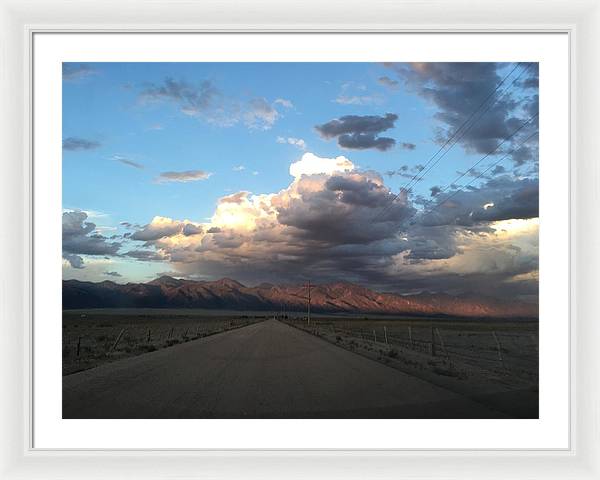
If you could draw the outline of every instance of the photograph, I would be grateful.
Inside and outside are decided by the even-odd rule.
[[[533,62],[238,62],[62,62],[62,213],[58,202],[51,211],[62,217],[62,419],[539,419],[539,63]],[[60,252],[57,246],[55,280],[59,281]]]

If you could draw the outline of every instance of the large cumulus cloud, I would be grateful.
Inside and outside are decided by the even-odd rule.
[[[494,292],[490,285],[496,284],[495,292],[507,296],[535,294],[537,263],[537,225],[534,220],[537,215],[537,182],[504,176],[489,180],[479,187],[454,195],[453,204],[436,215],[422,215],[404,193],[391,204],[392,194],[377,172],[359,170],[347,157],[321,158],[307,152],[301,159],[290,166],[292,181],[288,187],[274,193],[262,194],[240,191],[221,198],[210,221],[200,224],[158,217],[135,233],[132,239],[143,243],[143,248],[130,250],[126,255],[145,261],[165,261],[182,275],[203,279],[227,276],[252,284],[263,282],[300,282],[309,278],[319,282],[346,280],[389,291]],[[420,199],[422,209],[430,208],[451,191],[437,197]],[[192,235],[186,234],[186,224],[198,230]]]

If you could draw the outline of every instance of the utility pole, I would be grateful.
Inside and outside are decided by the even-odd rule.
[[[310,326],[311,305],[311,285],[310,280],[309,280],[306,286],[308,290],[307,305],[307,325]]]

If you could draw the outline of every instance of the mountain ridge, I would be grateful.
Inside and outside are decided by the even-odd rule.
[[[301,285],[276,285],[264,283],[254,287],[248,287],[235,280],[226,278],[215,281],[197,281],[163,276],[149,282],[120,284],[107,280],[98,283],[75,280],[63,280],[63,309],[104,308],[191,308],[266,311],[304,311],[307,305],[306,288]],[[350,282],[341,281],[327,284],[317,284],[311,287],[311,310],[316,313],[344,313],[476,317],[513,318],[538,318],[538,306],[514,300],[507,302],[488,297],[454,296],[443,294],[422,293],[411,295],[378,292]]]

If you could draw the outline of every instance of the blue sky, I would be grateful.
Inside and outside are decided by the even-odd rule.
[[[366,63],[63,63],[63,212],[84,212],[66,219],[74,237],[65,242],[64,277],[92,280],[147,281],[164,271],[200,279],[236,274],[248,282],[268,280],[258,264],[255,276],[231,267],[235,257],[251,262],[266,231],[261,223],[276,220],[278,238],[284,238],[288,249],[277,253],[287,259],[298,238],[306,239],[307,251],[334,252],[359,245],[382,248],[372,259],[384,259],[386,275],[365,275],[375,264],[351,267],[346,263],[330,270],[321,265],[323,282],[342,275],[380,288],[392,280],[404,257],[405,273],[422,277],[426,268],[415,273],[415,268],[442,260],[448,270],[458,253],[457,238],[499,221],[536,219],[537,213],[516,212],[513,219],[504,210],[495,216],[476,214],[488,204],[507,205],[520,190],[537,184],[537,138],[522,141],[535,131],[537,119],[508,141],[461,180],[472,182],[463,203],[471,218],[486,217],[475,226],[455,217],[450,221],[419,220],[419,215],[444,198],[432,195],[432,187],[444,188],[537,112],[537,64],[388,64]],[[319,210],[324,193],[311,191],[311,202],[300,186],[312,175],[329,195],[331,175],[356,184],[335,190],[334,201],[343,209],[329,221],[358,222],[356,228],[375,228],[369,223],[384,206],[437,151],[508,74],[502,87],[472,119],[473,125],[404,199],[399,197],[391,208],[404,207],[405,213],[385,235],[362,240],[322,236],[322,227],[314,236],[303,218],[290,216],[302,206],[309,212]],[[333,172],[310,171],[303,179],[290,176],[290,166],[309,154],[324,160],[345,156],[352,167],[335,168]],[[220,205],[234,205],[224,198],[246,191],[244,199],[235,197],[239,211],[255,217],[240,230],[214,217]],[[167,218],[176,225],[162,237],[138,233],[151,228],[155,217]],[[277,200],[264,211],[254,205],[260,196],[284,191],[292,200],[284,205]],[[376,190],[383,195],[370,205],[350,201],[350,191],[360,194],[355,185],[367,186],[365,196]],[[508,155],[496,172],[476,178],[476,173],[500,158],[499,153]],[[181,229],[188,219],[201,233],[186,236]],[[238,243],[236,252],[222,246],[225,237]],[[383,240],[396,242],[394,248],[380,246]],[[281,274],[271,280],[298,280]],[[144,258],[127,253],[145,251]],[[476,193],[481,204],[470,204]],[[206,233],[216,225],[222,232]],[[421,230],[432,227],[431,236]],[[430,245],[417,257],[424,244]]]

